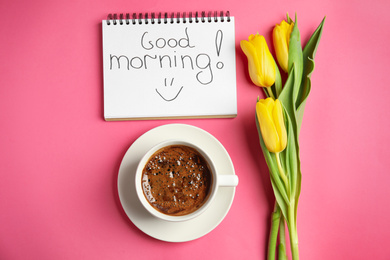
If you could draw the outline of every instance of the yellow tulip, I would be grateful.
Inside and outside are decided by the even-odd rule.
[[[294,26],[294,24],[292,21],[290,24],[286,22],[284,20],[279,24],[278,24],[274,27],[273,34],[273,38],[274,46],[278,62],[281,68],[286,72],[288,72],[288,52],[289,48],[290,36]]]
[[[282,151],[286,148],[287,142],[287,134],[284,122],[283,111],[282,105],[278,99],[274,100],[271,98],[267,98],[258,101],[256,105],[256,112],[260,127],[260,129],[264,142],[266,146],[269,151],[274,153],[278,153]]]
[[[264,37],[258,34],[254,35],[250,35],[248,38],[249,41],[243,40],[240,42],[241,48],[247,57],[248,59],[248,64],[249,74],[252,81],[255,85],[262,87],[270,87],[274,84],[276,75],[275,66],[275,62],[270,52]]]

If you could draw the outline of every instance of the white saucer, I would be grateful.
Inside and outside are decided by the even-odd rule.
[[[135,174],[138,163],[145,152],[158,143],[171,138],[185,138],[190,140],[206,151],[213,158],[218,172],[229,175],[235,175],[233,164],[226,150],[217,139],[207,132],[199,128],[193,126],[182,124],[169,124],[154,128],[141,136],[133,143],[126,153],[121,163],[118,176],[118,189],[120,201],[124,210],[131,221],[141,230],[150,236],[160,240],[171,242],[183,242],[193,240],[201,237],[213,230],[224,218],[228,212],[232,204],[235,192],[235,187],[220,187],[213,203],[205,212],[197,218],[182,222],[170,222],[161,220],[151,215],[142,205],[137,197],[135,189]]]

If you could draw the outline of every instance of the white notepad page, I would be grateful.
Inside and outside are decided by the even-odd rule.
[[[231,117],[237,116],[236,73],[234,17],[216,17],[182,18],[176,17],[148,19],[139,17],[135,19],[102,20],[103,38],[104,101],[104,116],[106,120],[129,120],[175,118]]]

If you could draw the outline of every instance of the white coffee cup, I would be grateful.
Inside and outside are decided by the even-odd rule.
[[[159,219],[169,221],[184,221],[192,219],[202,214],[212,203],[220,187],[234,187],[238,185],[238,179],[237,175],[223,175],[223,173],[217,172],[214,162],[211,156],[207,153],[202,148],[187,140],[172,139],[170,140],[164,141],[156,145],[147,151],[140,161],[137,168],[135,178],[135,186],[137,195],[141,203],[148,212]],[[204,158],[207,162],[212,175],[212,183],[205,203],[200,208],[193,212],[185,215],[178,216],[165,214],[157,210],[150,204],[145,195],[142,186],[142,178],[143,170],[153,154],[154,154],[159,150],[170,145],[182,145],[190,147],[198,151]]]

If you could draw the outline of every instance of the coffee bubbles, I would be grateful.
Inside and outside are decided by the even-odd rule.
[[[143,192],[150,205],[160,212],[168,215],[179,216],[190,214],[200,208],[208,198],[213,179],[209,165],[203,156],[196,149],[183,145],[170,145],[160,149],[151,156],[142,171],[142,186]]]

